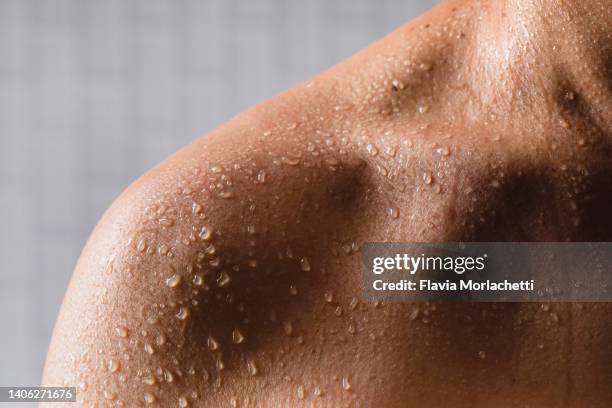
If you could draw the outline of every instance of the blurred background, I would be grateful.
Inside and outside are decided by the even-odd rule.
[[[115,197],[133,180],[184,145],[217,126],[244,109],[310,77],[344,59],[433,6],[435,0],[0,0],[0,212],[3,216],[0,232],[0,361],[0,386],[38,386],[54,321],[78,255],[94,225]]]

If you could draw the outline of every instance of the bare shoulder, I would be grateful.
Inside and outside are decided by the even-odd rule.
[[[310,308],[311,288],[335,277],[325,273],[334,267],[339,248],[355,249],[350,245],[363,230],[370,227],[371,213],[380,209],[378,179],[395,174],[392,168],[366,166],[365,157],[375,158],[377,150],[367,148],[370,132],[385,133],[394,107],[408,103],[412,110],[415,101],[398,96],[400,90],[416,89],[419,79],[434,72],[427,61],[415,58],[410,67],[412,82],[399,77],[396,81],[382,76],[390,42],[402,42],[401,32],[317,78],[248,111],[173,156],[131,185],[108,210],[91,236],[79,260],[58,317],[45,368],[45,385],[78,385],[83,402],[110,401],[128,406],[151,402],[174,403],[180,399],[217,401],[225,396],[228,383],[267,369],[266,350],[282,345],[279,335],[300,338],[298,324],[282,318],[293,308]],[[270,376],[261,384],[257,377],[249,387],[259,390],[276,386]],[[357,286],[356,278],[338,278],[349,282],[338,286],[349,288]],[[277,382],[282,382],[287,370],[277,370]],[[426,50],[419,53],[425,60],[435,54]]]
[[[138,180],[114,203],[97,226],[81,256],[62,306],[47,360],[44,381],[46,385],[78,385],[81,402],[105,401],[130,406],[155,402],[168,405],[190,401],[215,401],[228,397],[219,390],[221,381],[232,382],[264,370],[265,362],[256,362],[256,355],[268,346],[287,331],[276,319],[292,294],[291,286],[317,277],[314,253],[329,242],[324,237],[342,227],[342,219],[354,209],[362,161],[342,149],[342,140],[307,116],[293,96],[288,94],[273,104],[251,110],[217,131],[183,150]]]

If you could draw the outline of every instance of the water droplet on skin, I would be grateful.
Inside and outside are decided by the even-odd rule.
[[[381,165],[377,165],[377,169],[380,174],[385,177],[388,175],[388,171],[387,168]]]
[[[281,162],[291,166],[297,166],[300,162],[300,158],[282,156],[281,158]]]
[[[347,329],[350,334],[355,334],[356,330],[355,326],[352,324],[350,324]]]
[[[491,186],[494,188],[499,188],[500,186],[500,182],[498,180],[494,180],[491,182]]]
[[[483,360],[486,359],[487,356],[485,351],[481,350],[478,353],[478,357]]]
[[[182,280],[181,276],[175,274],[168,278],[166,281],[167,286],[171,288],[175,288],[179,286],[181,284]]]
[[[163,333],[159,333],[156,337],[156,344],[160,346],[164,345],[166,342],[166,337]]]
[[[159,219],[159,224],[166,227],[170,227],[174,225],[174,220],[166,218],[163,218]]]
[[[200,204],[194,202],[192,205],[192,213],[197,216],[198,215],[200,215],[202,211],[202,208]]]
[[[212,235],[212,229],[205,226],[203,226],[198,234],[201,239],[206,241],[210,239]]]
[[[297,389],[297,395],[299,399],[304,399],[304,389],[302,385],[299,385]]]
[[[359,301],[356,297],[353,297],[350,302],[349,304],[349,308],[350,310],[354,310],[358,305]]]
[[[245,339],[245,337],[241,330],[239,328],[235,328],[232,332],[232,341],[236,344],[240,344],[244,343]]]
[[[374,157],[378,155],[379,151],[377,147],[372,144],[368,144],[366,147],[367,152],[372,156]]]
[[[137,250],[140,252],[144,252],[146,250],[147,246],[146,240],[142,239],[138,242],[137,246]]]
[[[324,294],[324,298],[327,303],[332,303],[333,301],[333,293],[329,292],[325,292]]]
[[[334,314],[337,316],[341,316],[342,314],[342,310],[341,306],[337,306],[334,311]]]
[[[263,184],[267,181],[266,180],[267,175],[265,171],[261,170],[260,170],[257,175],[257,181],[262,184]]]
[[[166,256],[167,255],[169,251],[169,247],[167,245],[163,244],[162,244],[158,247],[158,251],[159,255],[164,256]]]
[[[258,372],[258,369],[256,363],[252,360],[248,359],[250,360],[247,360],[247,369],[248,373],[252,376],[256,376]]]
[[[154,354],[155,351],[153,347],[150,343],[149,344],[148,342],[144,344],[144,348],[145,352],[151,355]]]
[[[307,258],[304,258],[300,259],[300,266],[301,270],[307,272],[311,270],[311,266]]]
[[[450,155],[450,151],[448,147],[441,147],[436,150],[436,152],[439,154],[445,157]]]
[[[313,393],[314,396],[317,397],[321,396],[322,394],[322,392],[320,388],[319,387],[315,387]]]
[[[176,315],[176,316],[179,320],[183,320],[183,321],[188,319],[190,315],[190,311],[188,307],[184,306],[180,306],[179,310]]]
[[[394,206],[393,206],[388,209],[389,216],[394,219],[397,219],[399,216],[399,208]]]
[[[404,84],[400,81],[397,79],[393,79],[392,81],[392,85],[395,90],[400,90],[404,89]]]
[[[128,336],[128,331],[126,327],[122,326],[119,326],[115,328],[116,335],[122,338],[127,338]]]
[[[255,234],[256,230],[256,229],[254,225],[249,225],[247,228],[247,232],[252,235]]]
[[[224,271],[222,272],[221,272],[217,279],[217,285],[220,287],[225,287],[229,285],[231,281],[231,279],[229,275]]]
[[[147,404],[151,404],[155,402],[155,396],[152,394],[147,392],[147,393],[144,394],[144,402]]]
[[[223,371],[225,369],[225,365],[223,361],[219,358],[216,362],[216,367],[218,371]]]
[[[114,400],[117,398],[117,394],[115,392],[108,390],[104,390],[104,398],[108,400]]]
[[[416,319],[419,316],[420,310],[418,307],[414,307],[411,311],[408,317],[409,317],[409,320],[412,321]]]
[[[195,276],[194,274],[193,281],[194,285],[199,286],[203,286],[204,282],[204,278],[203,278],[202,274],[196,274]]]
[[[424,172],[422,178],[423,176],[423,182],[427,185],[431,184],[433,179],[432,176],[431,172]]]
[[[174,376],[171,371],[170,371],[166,369],[166,370],[163,371],[163,375],[166,382],[168,383],[172,383],[174,379]]]
[[[113,373],[118,371],[120,368],[120,364],[117,360],[113,359],[110,359],[108,362],[108,370]]]
[[[418,107],[417,108],[418,112],[422,114],[425,113],[429,110],[429,106],[427,104],[423,103],[419,103]]]
[[[180,398],[179,396],[178,403],[180,408],[185,408],[189,406],[189,403],[186,397],[182,396]]]
[[[544,349],[545,345],[542,343],[538,343],[537,346],[537,348],[541,350]]]
[[[298,291],[295,285],[290,285],[289,289],[289,293],[294,296],[296,296],[298,293]]]
[[[143,378],[142,382],[147,385],[153,385],[157,382],[156,381],[155,377],[151,376],[148,376]]]
[[[342,380],[342,388],[347,391],[349,391],[351,388],[351,384],[348,377],[343,377]]]
[[[425,71],[429,71],[432,69],[432,65],[430,63],[426,62],[421,62],[418,66],[420,70]]]
[[[220,344],[219,343],[214,337],[210,336],[209,336],[207,340],[207,344],[208,348],[212,351],[215,351],[219,349],[220,348]]]

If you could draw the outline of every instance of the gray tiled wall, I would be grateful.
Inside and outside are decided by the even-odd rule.
[[[0,385],[38,385],[52,326],[74,264],[87,236],[102,212],[128,183],[180,147],[228,119],[241,110],[319,72],[375,40],[433,5],[433,0],[0,0],[0,322]]]

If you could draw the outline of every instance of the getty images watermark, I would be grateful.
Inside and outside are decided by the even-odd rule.
[[[362,247],[362,263],[363,295],[365,300],[401,302],[428,301],[535,302],[612,302],[612,243],[497,243],[365,243]]]

